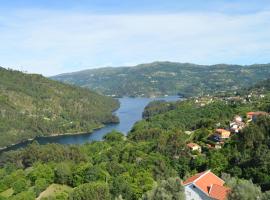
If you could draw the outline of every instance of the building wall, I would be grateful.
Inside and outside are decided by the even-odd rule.
[[[193,184],[188,184],[190,185],[185,186],[185,192],[186,200],[211,200],[213,199],[209,197],[200,190],[198,188],[194,187],[193,188]]]

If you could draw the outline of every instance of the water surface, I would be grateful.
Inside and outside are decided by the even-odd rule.
[[[142,114],[144,109],[146,105],[152,101],[157,100],[176,101],[181,99],[177,96],[167,96],[169,97],[153,98],[135,98],[127,97],[119,98],[120,104],[120,108],[114,113],[119,117],[120,123],[116,124],[110,124],[100,129],[96,130],[91,133],[82,134],[76,135],[70,135],[51,137],[40,137],[35,139],[38,143],[43,144],[53,143],[66,144],[82,144],[91,141],[98,141],[102,140],[103,136],[112,131],[112,130],[116,130],[126,134],[128,133],[136,122],[142,119]],[[13,146],[6,149],[5,151],[10,150],[21,148],[27,146],[31,141],[27,141]]]

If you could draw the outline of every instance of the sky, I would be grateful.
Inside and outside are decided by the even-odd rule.
[[[270,63],[270,0],[135,0],[43,0],[0,0],[0,66],[19,70],[31,73],[38,73],[47,76],[86,69],[110,66],[132,66],[137,64],[158,61],[188,62],[199,64],[216,64],[220,63],[248,65],[258,63]]]

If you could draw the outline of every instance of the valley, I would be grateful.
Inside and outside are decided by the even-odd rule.
[[[118,123],[118,118],[111,113],[119,107],[119,101],[112,98],[103,96],[91,91],[74,86],[64,84],[50,80],[40,75],[32,74],[26,74],[18,71],[8,70],[0,67],[0,105],[1,109],[0,116],[0,148],[4,148],[8,146],[41,136],[53,136],[71,133],[75,134],[84,132],[91,132],[95,129],[100,128],[109,123]]]

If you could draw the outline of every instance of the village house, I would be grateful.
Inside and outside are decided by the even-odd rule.
[[[245,123],[243,121],[242,117],[237,115],[237,116],[234,117],[234,119],[230,124],[230,130],[234,133],[238,133],[245,127]]]
[[[182,182],[185,189],[185,192],[186,200],[225,200],[230,192],[230,188],[224,186],[225,182],[209,170],[195,175]]]
[[[201,146],[195,143],[188,143],[187,145],[190,150],[191,148],[191,151],[196,151],[201,152]]]
[[[231,132],[227,130],[223,129],[216,129],[215,133],[214,134],[214,139],[220,141],[224,139],[228,139],[230,136]]]
[[[249,112],[245,115],[247,115],[247,119],[249,121],[247,122],[256,121],[257,117],[261,116],[265,116],[269,115],[269,113],[261,111],[256,111],[258,112]]]
[[[242,122],[243,120],[241,116],[237,115],[235,116],[234,117],[233,122]]]
[[[238,122],[231,122],[230,125],[230,130],[234,133],[238,133],[245,127],[245,123],[241,122],[236,123]]]

